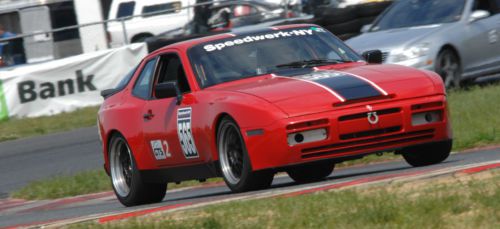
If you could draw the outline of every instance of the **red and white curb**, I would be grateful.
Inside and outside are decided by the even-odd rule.
[[[387,174],[370,177],[360,178],[348,181],[336,182],[312,186],[295,188],[284,190],[270,190],[266,192],[256,193],[248,195],[243,195],[217,200],[211,200],[195,203],[191,202],[158,207],[146,207],[124,212],[117,212],[105,214],[99,214],[76,218],[46,222],[39,222],[31,224],[21,225],[17,225],[9,228],[44,227],[59,227],[65,225],[82,222],[91,221],[103,223],[156,213],[164,213],[202,207],[215,204],[241,200],[246,200],[266,198],[272,197],[285,198],[307,194],[350,187],[356,187],[384,183],[389,183],[397,181],[405,181],[428,178],[452,174],[471,174],[481,172],[487,170],[500,168],[500,160],[494,161],[446,168],[426,169],[415,171],[405,172],[394,174]],[[69,202],[83,199],[81,197],[75,197],[65,201],[59,200],[59,202]],[[13,206],[22,200],[10,200]],[[43,205],[37,208],[44,209]]]

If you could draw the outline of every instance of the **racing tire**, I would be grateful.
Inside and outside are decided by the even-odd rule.
[[[426,166],[441,163],[449,157],[452,147],[452,140],[448,141],[440,142],[417,146],[409,147],[397,152],[401,154],[407,163],[414,167]]]
[[[133,206],[145,204],[161,202],[165,196],[167,187],[167,183],[148,183],[144,182],[137,167],[135,159],[125,138],[119,134],[115,134],[110,140],[109,149],[110,175],[113,189],[118,200],[125,206]]]
[[[363,27],[363,26],[373,24],[377,18],[375,17],[365,17],[357,19],[360,21],[360,26]]]
[[[377,2],[367,3],[356,5],[356,12],[358,17],[376,17],[382,13],[387,8],[392,4],[392,1],[385,1],[383,2]]]
[[[338,35],[350,33],[360,33],[361,27],[362,26],[360,22],[362,22],[359,20],[354,20],[347,22],[338,24],[330,25],[326,26],[325,28],[332,33],[336,35]]]
[[[350,39],[359,35],[359,33],[349,33],[345,34],[341,34],[336,36],[343,41],[349,40]]]
[[[136,36],[131,39],[131,43],[139,43],[144,42],[149,38],[154,36],[150,34],[141,34]]]
[[[323,162],[310,164],[302,165],[292,168],[287,171],[288,175],[297,183],[307,183],[319,181],[323,180],[327,177],[333,172],[335,165],[333,162],[327,161],[328,162]]]
[[[446,48],[439,53],[435,63],[435,68],[436,72],[440,75],[444,83],[446,88],[459,88],[461,83],[461,73],[462,71],[459,57],[457,55],[452,49]]]
[[[328,5],[319,5],[321,6],[317,6],[313,11],[314,11],[313,14],[315,19],[322,18],[324,17],[327,9],[332,7]]]
[[[326,8],[321,19],[324,25],[331,25],[344,23],[352,21],[357,19],[357,16],[355,11],[353,7],[347,7],[345,8]]]
[[[252,171],[251,163],[240,129],[234,120],[229,117],[224,117],[221,121],[218,128],[217,137],[219,160],[220,169],[226,184],[233,192],[241,192],[269,188],[274,177],[274,172],[270,171]]]

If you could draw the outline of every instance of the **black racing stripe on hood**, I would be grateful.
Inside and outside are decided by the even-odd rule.
[[[321,72],[317,72],[302,76],[298,78],[315,82],[320,84],[331,89],[341,96],[347,100],[355,100],[367,98],[374,97],[382,96],[383,94],[369,83],[357,77],[348,74],[336,72],[323,71]]]
[[[287,77],[296,76],[302,75],[314,73],[314,69],[310,68],[287,68],[283,69],[280,69],[274,72],[274,74],[281,76],[289,76]]]

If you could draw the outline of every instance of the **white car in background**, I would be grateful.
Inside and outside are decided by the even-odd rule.
[[[192,8],[181,8],[190,5],[195,5],[196,0],[113,0],[109,14],[109,20],[120,19],[121,17],[124,21],[113,21],[107,23],[107,31],[110,38],[110,43],[112,47],[118,47],[128,43],[141,42],[148,38],[169,30],[180,28],[186,25],[194,17]],[[144,14],[150,14],[148,15],[140,16]]]

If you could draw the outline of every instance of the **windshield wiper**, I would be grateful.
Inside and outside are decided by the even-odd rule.
[[[276,67],[279,68],[302,68],[318,66],[330,64],[336,64],[350,62],[348,61],[341,60],[327,59],[315,59],[313,60],[309,60],[297,61],[289,63],[277,65]]]

